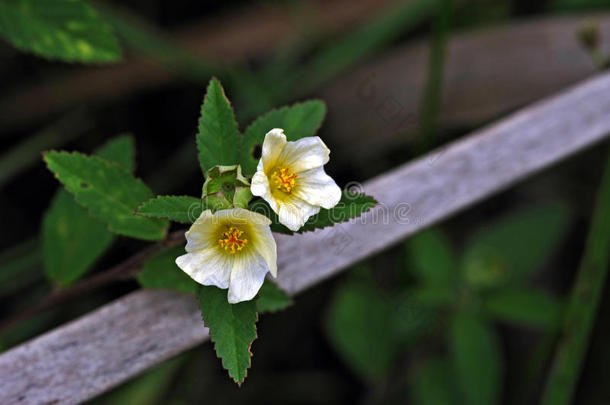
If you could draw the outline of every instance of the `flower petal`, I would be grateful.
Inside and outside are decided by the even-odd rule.
[[[255,254],[253,255],[245,255],[237,256],[232,268],[230,278],[230,282],[228,294],[228,302],[232,304],[253,299],[263,284],[266,274],[269,270],[267,263],[261,255]]]
[[[227,255],[223,254],[216,248],[209,248],[203,250],[183,255],[176,258],[176,265],[181,269],[198,283],[206,286],[213,285],[225,289],[229,287],[230,277],[233,260]]]
[[[215,227],[213,226],[215,222],[214,216],[210,210],[204,210],[201,214],[191,226],[191,227],[185,234],[187,242],[185,249],[188,252],[192,252],[212,247],[211,241],[215,240],[214,239],[213,235],[215,231]]]
[[[255,250],[266,262],[270,272],[273,277],[277,277],[277,249],[275,240],[269,227],[267,226],[257,226],[256,231],[257,235],[256,242],[253,246]]]
[[[230,209],[220,210],[215,213],[215,223],[228,223],[236,225],[247,225],[249,224],[263,226],[268,226],[271,224],[271,220],[267,217],[258,213],[242,208],[234,208]]]
[[[277,212],[278,210],[277,202],[273,196],[270,187],[269,182],[267,177],[263,171],[257,171],[253,177],[251,183],[251,191],[254,196],[259,196],[269,203],[273,211]]]
[[[264,170],[274,167],[277,160],[287,143],[285,135],[282,128],[274,128],[266,134],[263,142],[261,159],[258,166],[257,170]]]
[[[277,159],[277,166],[288,167],[290,171],[297,173],[322,166],[328,162],[330,151],[321,139],[317,137],[308,137],[302,138],[294,142],[288,142],[280,155]]]
[[[316,205],[326,209],[333,208],[341,200],[341,190],[332,178],[326,174],[323,167],[319,167],[303,172],[299,173],[298,182],[298,186],[294,190],[294,195],[312,205]]]
[[[261,171],[257,171],[252,178],[251,183],[251,191],[254,196],[262,196],[266,194],[270,194],[270,188],[268,179],[264,172]]]
[[[317,206],[314,206],[294,196],[293,197],[284,201],[280,202],[278,216],[280,222],[294,232],[298,231],[299,228],[303,226],[309,217],[318,213],[321,207]]]

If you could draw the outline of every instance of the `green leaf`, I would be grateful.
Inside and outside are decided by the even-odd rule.
[[[392,320],[386,333],[393,333],[400,343],[403,348],[407,348],[418,341],[423,336],[429,334],[439,323],[439,317],[438,312],[429,303],[423,302],[418,295],[414,294],[414,291],[406,290],[390,295],[392,310],[391,312]]]
[[[131,237],[147,240],[156,240],[165,238],[168,225],[167,221],[142,217],[134,215],[135,210],[144,201],[152,198],[152,192],[142,181],[132,176],[126,169],[95,156],[91,157],[78,153],[58,152],[45,152],[44,159],[48,167],[64,185],[75,197],[76,201],[87,208],[92,216],[106,223],[111,231]]]
[[[436,358],[431,358],[420,365],[410,380],[410,404],[417,405],[459,405],[458,393],[454,384],[455,379],[450,366],[446,361]]]
[[[458,271],[457,261],[450,243],[446,237],[439,229],[433,228],[422,232],[411,238],[406,244],[406,249],[409,260],[409,266],[408,270],[422,283],[431,285],[452,284]]]
[[[267,132],[274,128],[283,128],[288,141],[294,141],[304,137],[314,136],[321,125],[326,113],[326,106],[322,101],[318,100],[309,101],[279,108],[272,110],[258,118],[247,127],[244,133],[241,150],[241,156],[239,161],[244,175],[249,176],[254,175],[260,156],[260,150],[265,136]]]
[[[457,313],[452,322],[450,332],[450,346],[453,364],[456,375],[457,384],[465,403],[471,405],[490,405],[498,403],[503,377],[503,365],[500,344],[493,328],[487,323],[469,313]]]
[[[45,273],[51,280],[63,286],[67,286],[80,278],[107,249],[114,239],[114,235],[108,231],[103,223],[89,216],[87,210],[76,203],[71,195],[66,190],[58,190],[52,202],[49,210],[45,213],[42,226],[42,245]],[[118,163],[133,171],[135,152],[133,142],[130,137],[125,136],[112,139],[96,151],[97,155],[109,161]]]
[[[132,173],[135,171],[135,146],[133,138],[128,135],[122,135],[111,139],[107,142],[94,153],[96,155],[107,160],[118,164]]]
[[[187,224],[193,223],[201,214],[203,208],[201,200],[197,198],[189,196],[158,196],[141,204],[136,210],[136,214],[145,217],[168,219],[174,221]]]
[[[90,217],[85,209],[77,204],[69,193],[60,189],[53,199],[50,208],[45,215],[42,223],[43,255],[45,273],[50,279],[63,286],[69,285],[83,275],[106,250],[114,240],[114,235],[108,231],[103,223]]]
[[[345,363],[364,379],[369,380],[379,380],[389,376],[395,364],[396,356],[399,351],[401,344],[391,332],[395,315],[393,301],[387,298],[379,288],[372,282],[357,280],[352,280],[338,288],[329,308],[329,312],[325,322],[325,330],[328,337],[333,346]]]
[[[519,325],[529,326],[552,329],[558,327],[561,321],[562,309],[561,302],[555,297],[547,292],[528,289],[506,289],[491,293],[485,300],[484,306],[487,311],[493,316],[499,320],[505,321]]]
[[[475,233],[472,237],[466,249],[462,267],[465,272],[466,279],[473,287],[493,287],[508,283],[517,283],[532,276],[546,263],[565,235],[569,225],[570,213],[567,207],[561,203],[552,203],[517,212],[488,225]]]
[[[23,51],[31,52],[43,57],[71,62],[109,62],[118,60],[120,56],[120,48],[110,26],[100,19],[96,11],[84,1],[78,0],[2,0],[0,4],[0,34],[13,45]]]
[[[344,190],[341,199],[337,205],[331,209],[321,209],[319,213],[311,217],[296,233],[302,233],[331,226],[337,223],[345,222],[351,219],[356,218],[376,205],[377,201],[373,198],[364,194],[356,193]],[[271,230],[274,232],[290,235],[296,232],[291,231],[286,227],[279,223],[279,219],[277,215],[271,208],[266,201],[259,199],[250,204],[249,209],[266,216],[272,221]]]
[[[257,303],[258,309],[261,313],[266,312],[276,312],[287,308],[292,305],[293,302],[291,298],[273,282],[267,279],[266,279],[258,294]]]
[[[258,318],[256,301],[252,300],[233,304],[228,303],[227,291],[213,286],[200,286],[197,294],[198,296],[205,326],[209,328],[211,339],[214,343],[217,356],[222,359],[222,364],[236,383],[240,384],[246,379],[247,371],[251,364],[251,344],[257,338],[256,325]]]
[[[239,146],[241,137],[231,104],[226,96],[221,84],[216,78],[210,80],[201,110],[201,116],[199,120],[199,130],[196,138],[199,155],[198,155],[201,168],[204,173],[211,168],[217,165],[234,165],[238,163],[239,159]]]
[[[138,281],[144,288],[159,289],[173,289],[187,293],[196,294],[199,285],[185,273],[176,265],[175,260],[178,256],[185,254],[184,247],[180,246],[167,249],[155,256],[147,260],[143,264],[143,269],[137,276]]]
[[[419,285],[409,290],[409,292],[415,300],[425,307],[439,308],[445,307],[451,305],[458,294],[454,285],[434,284],[428,285]]]

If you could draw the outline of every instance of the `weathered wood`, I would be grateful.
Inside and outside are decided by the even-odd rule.
[[[294,295],[335,274],[363,258],[399,242],[407,236],[513,184],[517,181],[604,139],[610,132],[610,73],[590,80],[546,101],[538,103],[454,143],[365,183],[364,190],[377,198],[381,204],[357,220],[317,232],[293,237],[278,236],[279,285]],[[69,324],[58,328],[0,356],[0,404],[78,403],[103,392],[150,367],[205,340],[207,333],[200,320],[193,298],[165,291],[140,291],[131,294]]]
[[[578,42],[577,32],[586,21],[597,21],[600,31],[600,46],[604,53],[610,52],[610,14],[594,16],[560,16],[530,19],[504,26],[484,28],[453,34],[448,45],[439,120],[442,129],[462,128],[483,123],[545,97],[595,74],[596,69],[588,54]],[[420,41],[401,47],[360,66],[352,72],[342,75],[320,94],[330,109],[324,128],[336,145],[347,145],[350,153],[361,159],[375,159],[379,154],[408,143],[418,134],[419,122],[418,112],[424,88],[429,50],[428,41]],[[359,142],[352,142],[356,133]]]

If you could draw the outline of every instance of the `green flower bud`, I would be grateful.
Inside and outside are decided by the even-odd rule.
[[[231,166],[216,166],[210,169],[206,173],[206,180],[203,186],[202,193],[202,200],[206,209],[210,209],[214,212],[218,210],[237,208],[247,208],[249,202],[252,198],[249,181],[243,176],[239,165]]]

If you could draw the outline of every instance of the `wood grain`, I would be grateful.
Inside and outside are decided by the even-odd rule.
[[[419,230],[471,205],[560,160],[602,140],[610,134],[610,73],[593,78],[552,98],[529,107],[454,143],[365,183],[362,188],[379,199],[380,205],[360,218],[325,230],[294,237],[278,236],[279,285],[292,294],[301,292],[366,257],[387,248]],[[146,369],[205,340],[208,335],[200,320],[193,298],[166,291],[138,291],[5,353],[0,356],[0,404],[69,404],[81,402],[112,388]]]

